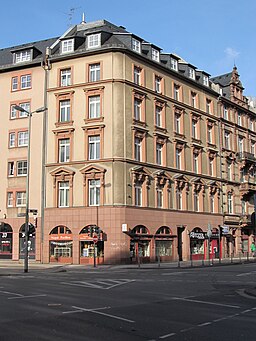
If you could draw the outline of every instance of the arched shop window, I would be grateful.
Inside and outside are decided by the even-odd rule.
[[[52,229],[49,236],[50,250],[50,262],[56,262],[70,263],[72,262],[73,242],[73,237],[72,232],[68,227],[61,225],[59,225]]]
[[[36,243],[35,242],[35,238],[36,232],[35,227],[33,224],[29,223],[28,228],[28,234],[29,232],[28,239],[28,255],[30,259],[35,259],[35,247]],[[24,259],[25,247],[25,222],[21,227],[19,233],[19,257],[20,259]]]
[[[10,225],[3,222],[0,222],[0,259],[12,259],[12,243],[13,231]]]
[[[155,242],[156,258],[161,257],[161,261],[166,260],[171,260],[173,255],[173,242],[174,236],[173,236],[170,228],[166,226],[161,226],[157,231],[154,237],[155,238]]]
[[[149,233],[148,229],[144,226],[142,225],[138,225],[133,228],[130,235],[131,236],[130,245],[130,257],[131,259],[136,258],[139,254],[139,257],[143,257],[145,258],[150,257],[150,241],[152,237]]]
[[[95,257],[97,258],[97,262],[98,264],[102,264],[104,260],[104,245],[105,235],[101,229],[101,228],[95,225],[90,225],[86,226],[81,230],[79,234],[80,246],[80,263],[87,263],[92,264],[94,261],[94,251],[95,253]]]

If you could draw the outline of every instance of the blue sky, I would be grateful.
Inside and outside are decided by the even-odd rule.
[[[245,88],[244,95],[256,96],[256,72],[253,66],[255,61],[256,51],[255,37],[256,27],[256,0],[241,1],[237,0],[165,0],[158,1],[152,0],[97,0],[93,1],[85,0],[46,0],[40,1],[28,0],[1,1],[0,22],[1,31],[0,40],[0,48],[2,48],[53,37],[63,34],[70,25],[80,23],[84,11],[87,22],[101,19],[105,19],[117,25],[122,25],[129,31],[162,48],[164,52],[176,53],[199,69],[202,69],[214,76],[232,71],[235,62],[238,69],[242,83]]]

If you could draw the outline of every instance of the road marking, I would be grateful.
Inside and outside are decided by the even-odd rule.
[[[93,282],[81,281],[65,282],[61,282],[61,284],[74,286],[87,287],[97,289],[101,289],[108,290],[114,288],[114,287],[130,283],[135,282],[135,280],[125,279],[116,280],[109,279],[105,279],[107,280],[98,280]]]
[[[0,291],[0,293],[8,294],[12,295],[23,296],[22,294],[16,293],[5,291]]]
[[[18,299],[31,298],[40,297],[44,297],[48,295],[45,294],[40,294],[36,295],[26,295],[28,296],[22,295],[18,297],[10,297],[8,298],[9,300]]]
[[[196,326],[201,327],[206,326],[212,324],[212,322],[204,322],[206,323],[199,324]]]
[[[126,322],[130,323],[134,323],[135,321],[127,319],[117,316],[101,312],[101,311],[90,309],[88,309],[80,307],[72,306],[72,308],[73,308],[87,312],[89,312],[105,316],[115,319],[116,319]]]
[[[163,273],[160,275],[165,276],[173,275],[188,274],[192,274],[189,272],[172,272],[168,273]]]
[[[242,311],[241,314],[243,314],[253,311],[250,309],[244,311]]]
[[[64,314],[77,313],[79,313],[83,312],[85,311],[80,309],[76,310],[78,309],[74,310],[61,312]],[[112,307],[100,307],[102,308],[87,309],[87,311],[98,310],[110,309]]]
[[[171,334],[167,334],[159,337],[159,339],[163,339],[176,335],[176,333],[169,333]]]
[[[203,301],[199,300],[195,300],[184,298],[174,297],[170,298],[174,300],[179,300],[191,302],[205,304],[211,305],[220,306],[226,307],[239,309],[240,307],[241,306],[229,305],[219,303]]]
[[[236,276],[238,277],[251,275],[256,273],[256,271],[252,271],[250,272],[238,274]]]

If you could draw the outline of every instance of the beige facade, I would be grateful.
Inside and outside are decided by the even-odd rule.
[[[224,122],[222,114],[226,99],[220,95],[221,83],[209,81],[209,75],[174,55],[161,54],[160,49],[105,21],[90,24],[81,24],[70,30],[58,40],[49,42],[46,57],[41,59],[42,65],[19,64],[14,66],[18,71],[8,69],[5,64],[1,69],[0,80],[3,96],[0,105],[5,124],[1,125],[2,173],[8,175],[3,178],[1,202],[2,228],[10,226],[12,230],[12,247],[0,249],[0,256],[6,251],[14,260],[19,259],[22,242],[19,233],[25,218],[16,217],[25,210],[17,202],[17,192],[26,192],[26,176],[20,176],[17,172],[17,161],[27,160],[27,147],[17,147],[18,132],[27,130],[29,118],[9,118],[12,104],[30,103],[29,112],[47,104],[48,111],[44,114],[33,114],[32,121],[30,180],[30,208],[38,209],[38,225],[34,238],[35,258],[44,262],[56,262],[87,263],[92,261],[94,249],[93,237],[97,238],[96,250],[98,262],[113,263],[136,261],[139,255],[142,261],[155,261],[158,255],[163,260],[206,259],[220,253],[222,257],[242,253],[241,244],[242,236],[241,223],[243,215],[241,208],[240,166],[236,158],[235,136],[248,137],[249,127],[238,128],[231,117]],[[25,74],[31,74],[32,83],[28,89],[11,91],[10,87],[14,76],[19,78]],[[230,140],[234,139],[234,148],[224,148],[226,128],[230,133]],[[226,159],[231,160],[233,179],[227,179]],[[246,115],[254,119],[255,113],[247,105],[242,121],[247,122]],[[217,233],[224,224],[229,228],[227,235],[222,237]],[[13,147],[8,146],[9,133],[14,133],[16,139]],[[8,174],[9,162],[13,162],[13,174]],[[43,118],[47,121],[47,131],[44,135]],[[9,207],[11,198],[9,193],[13,193],[13,207]],[[246,204],[247,215],[252,208],[251,204]],[[234,112],[232,98],[227,102]],[[229,210],[231,192],[233,212]],[[97,46],[91,50],[90,45],[96,42]],[[248,239],[253,237],[248,227]],[[119,39],[119,44],[110,40]],[[250,147],[245,144],[245,152]]]

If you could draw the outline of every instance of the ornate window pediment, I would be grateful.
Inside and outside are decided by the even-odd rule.
[[[67,167],[59,167],[55,169],[50,173],[54,178],[54,187],[56,187],[57,180],[58,181],[68,181],[70,182],[70,186],[72,186],[73,182],[73,178],[75,173],[76,172]]]

